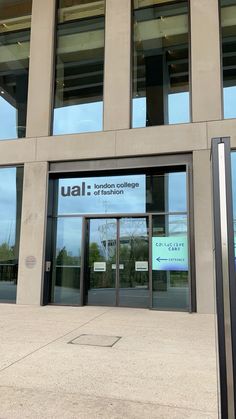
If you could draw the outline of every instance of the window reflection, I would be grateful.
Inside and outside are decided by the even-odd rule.
[[[234,0],[221,0],[221,15],[222,37],[222,45],[223,67],[223,89],[224,111],[224,118],[236,118],[236,5]]]
[[[82,218],[59,218],[56,223],[55,227],[57,232],[56,241],[56,249],[54,249],[53,278],[51,296],[51,302],[62,304],[80,304],[80,280],[81,258],[81,248],[82,226]]]
[[[70,1],[66,0],[60,0],[58,12],[57,41],[55,85],[54,117],[53,124],[53,134],[65,134],[96,131],[102,130],[103,110],[103,79],[104,57],[104,27],[105,23],[104,12],[104,0],[90,0],[85,1],[77,0]]]
[[[0,247],[0,301],[15,302],[16,300],[17,275],[18,267],[19,240],[20,232],[21,211],[22,197],[23,168],[19,167],[17,168],[1,168],[0,171]]]
[[[189,75],[188,42],[188,1],[171,2],[164,0],[134,0],[133,53],[133,102],[132,123],[133,127],[139,127],[168,124],[183,123],[189,122],[190,118],[189,111]]]
[[[154,242],[153,255],[153,268],[152,272],[153,286],[153,307],[165,309],[176,309],[189,310],[190,303],[189,298],[189,278],[188,255],[188,239],[187,214],[181,215],[162,215],[153,217],[153,224],[152,241]],[[168,247],[155,247],[156,243],[164,246],[168,244]],[[170,242],[174,244],[172,248],[169,247]],[[160,237],[160,243],[155,239]],[[156,262],[156,255],[158,257]]]
[[[31,16],[32,0],[19,1],[15,0],[1,0],[0,3],[0,123],[0,139],[11,139],[25,137],[26,129],[27,96],[28,90],[29,54],[30,46],[30,34]]]
[[[185,171],[173,172],[163,169],[161,174],[152,174],[148,175],[142,174],[125,175],[116,176],[77,178],[65,178],[59,179],[58,200],[58,214],[99,214],[138,213],[140,214],[148,212],[187,212],[187,180]]]

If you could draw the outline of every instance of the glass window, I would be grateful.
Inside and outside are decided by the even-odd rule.
[[[187,180],[186,165],[173,167],[160,167],[147,170],[147,173],[138,173],[137,169],[132,172],[109,176],[97,176],[56,178],[53,182],[53,195],[55,199],[49,211],[50,224],[48,230],[53,250],[50,301],[59,304],[78,304],[82,301],[88,304],[146,307],[150,305],[152,295],[152,308],[189,310],[190,304],[190,286],[187,190]],[[81,249],[85,258],[81,272]],[[83,281],[83,293],[80,292],[80,277]],[[149,282],[152,270],[153,286]],[[82,216],[86,216],[84,221],[82,234]]]
[[[1,168],[0,171],[0,302],[16,302],[16,296],[17,282],[18,262],[20,227],[21,217],[22,195],[23,173],[23,167],[18,167],[16,168]]]
[[[152,269],[153,291],[153,307],[165,309],[174,309],[189,310],[189,273],[188,250],[188,241],[187,214],[179,215],[167,215],[153,216],[152,249]]]
[[[189,50],[188,46],[189,38],[188,33],[189,29],[188,18],[188,1],[146,0],[134,0],[133,21],[133,89],[132,112],[132,127],[141,127],[168,124],[186,123],[190,121],[189,90]]]
[[[101,131],[103,127],[103,83],[104,61],[104,29],[105,25],[104,8],[104,0],[59,0],[57,35],[56,68],[55,81],[55,89],[53,131],[54,135],[97,131]]]
[[[155,174],[151,175],[139,174],[115,176],[59,179],[59,184],[57,210],[58,214],[98,214],[131,213],[162,212],[183,212],[187,211],[186,181],[186,172],[165,172],[164,170],[162,174]]]
[[[224,111],[224,118],[236,118],[236,4],[235,0],[221,0],[221,22],[222,44],[223,73],[223,89]]]
[[[18,0],[0,0],[0,140],[5,139],[12,139],[25,137],[26,133],[26,119],[27,105],[28,83],[30,40],[30,34],[31,18],[32,0],[16,1]]]

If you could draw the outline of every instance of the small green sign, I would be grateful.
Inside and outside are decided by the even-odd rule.
[[[169,237],[152,237],[152,269],[160,271],[160,270],[171,271],[188,271],[188,241],[186,236],[171,236]]]

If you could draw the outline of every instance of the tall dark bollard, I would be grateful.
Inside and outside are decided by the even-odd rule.
[[[217,327],[219,363],[219,381],[221,419],[236,419],[236,279],[235,266],[234,243],[233,211],[232,192],[231,163],[230,138],[214,138],[212,141],[212,151],[211,155],[212,163],[213,207],[214,219],[215,265],[216,299]]]

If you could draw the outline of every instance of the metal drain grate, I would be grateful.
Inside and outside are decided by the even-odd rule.
[[[68,343],[72,344],[81,345],[95,346],[106,347],[112,347],[122,338],[118,336],[94,335],[88,334],[82,334],[76,338],[68,342]]]

